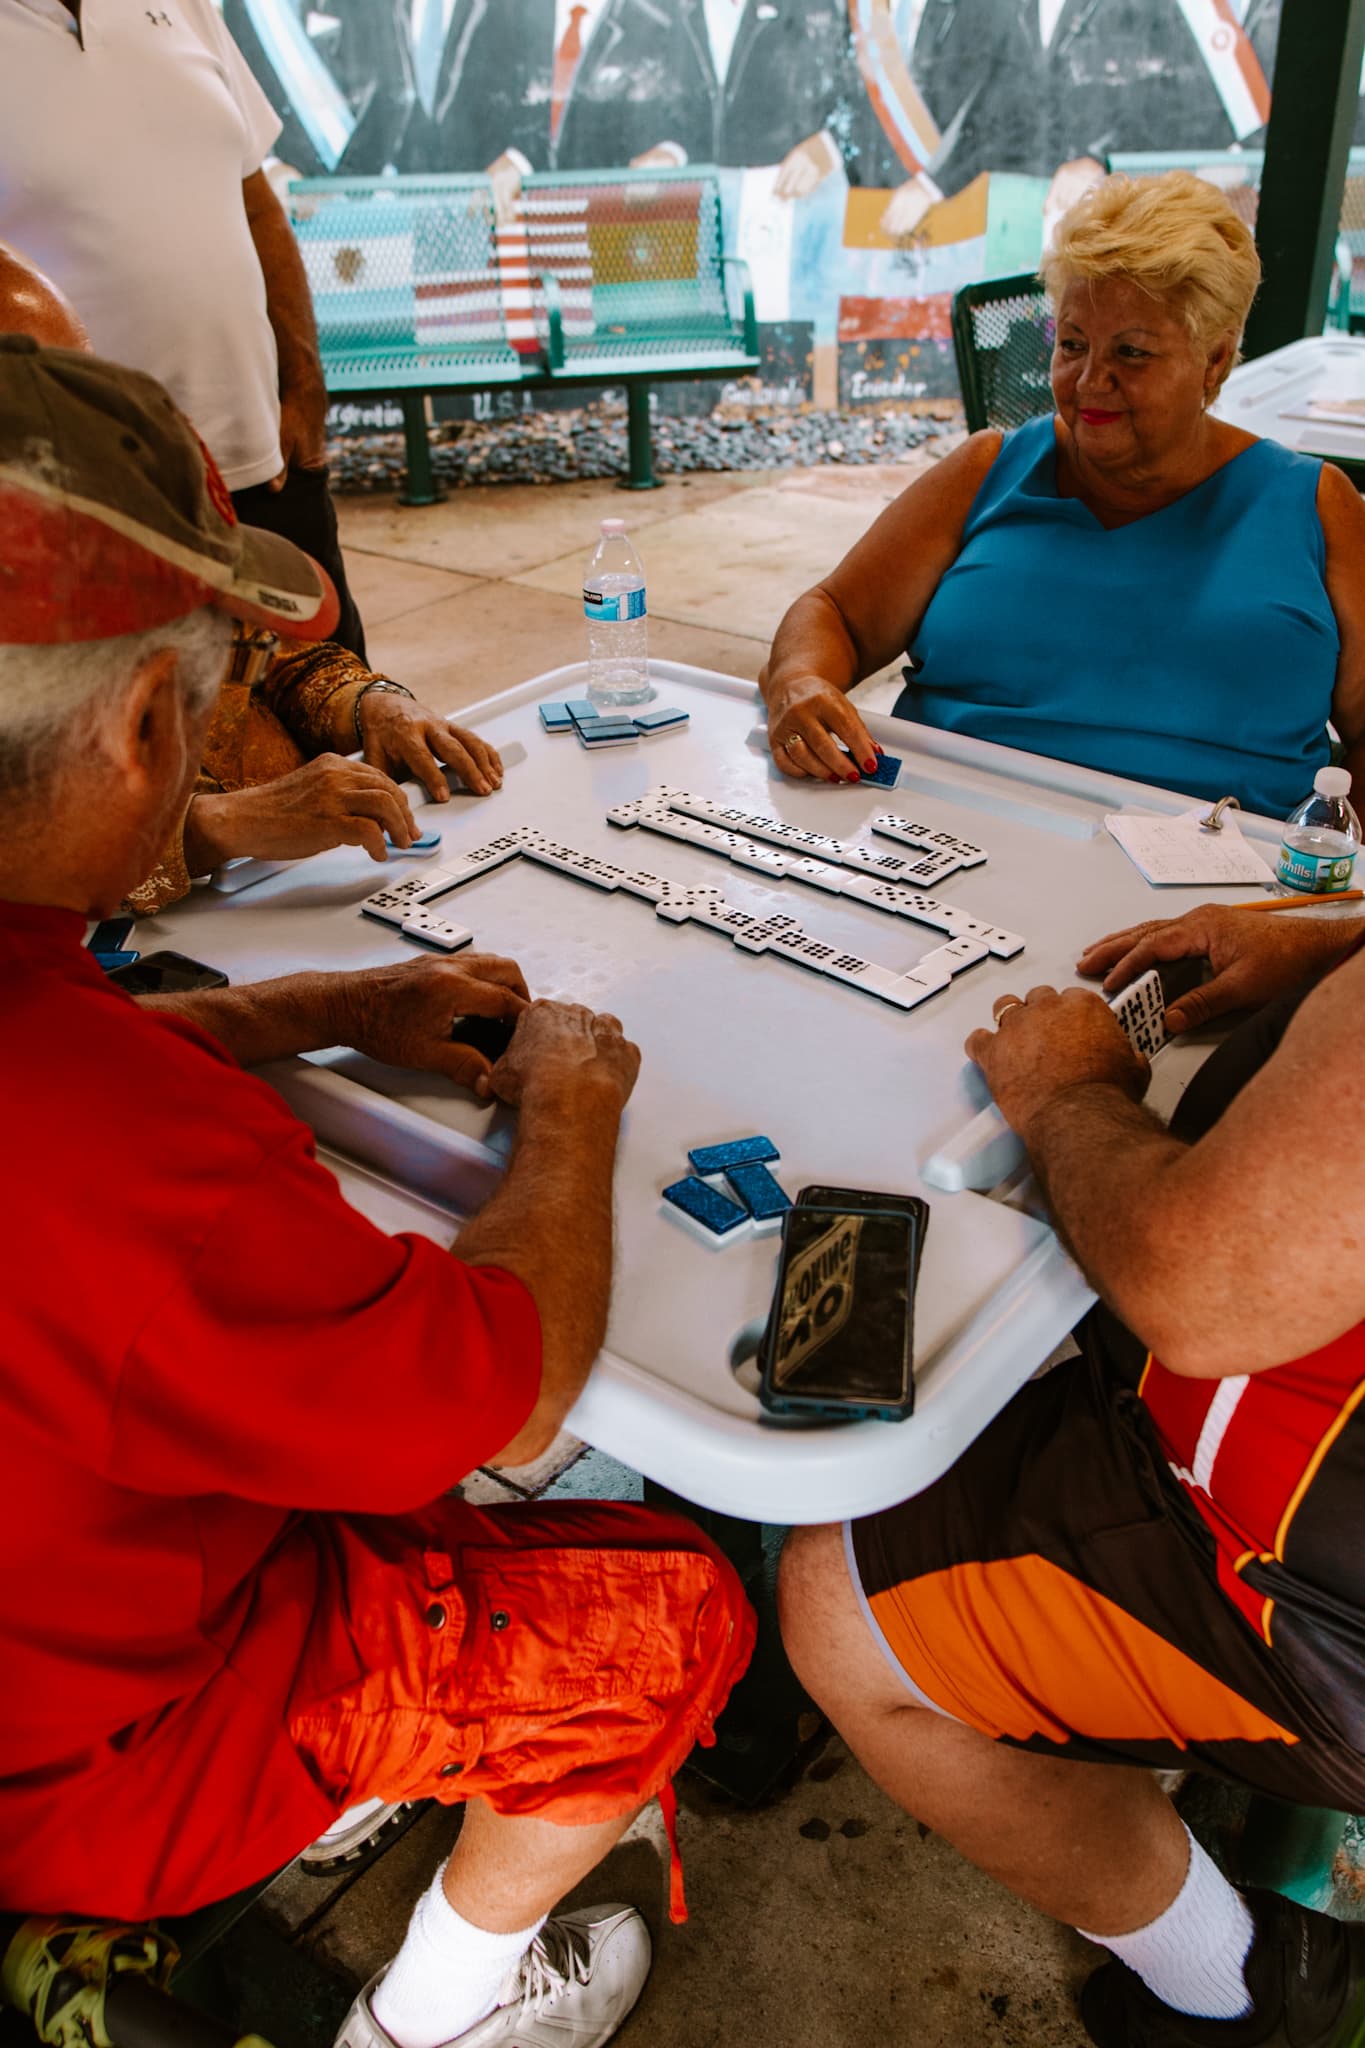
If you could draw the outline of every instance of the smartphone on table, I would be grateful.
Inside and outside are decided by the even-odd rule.
[[[173,951],[163,950],[145,955],[134,964],[121,967],[108,974],[110,981],[133,995],[170,994],[229,986],[229,978],[220,970]]]
[[[913,1297],[927,1210],[915,1197],[879,1197],[867,1191],[807,1190],[783,1220],[782,1251],[776,1292],[760,1355],[762,1405],[774,1414],[818,1418],[905,1420],[913,1411]],[[813,1192],[858,1195],[860,1205],[818,1204],[805,1199]],[[897,1207],[873,1207],[879,1200],[894,1201]]]

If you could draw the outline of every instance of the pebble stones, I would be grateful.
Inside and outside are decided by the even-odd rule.
[[[747,408],[741,417],[660,413],[653,422],[655,468],[661,476],[710,471],[744,471],[832,463],[848,466],[897,461],[941,433],[955,431],[957,423],[898,411],[805,412],[776,406]],[[625,410],[620,404],[601,401],[574,410],[519,413],[506,420],[443,422],[431,446],[436,481],[450,488],[489,482],[550,482],[625,475],[627,467]],[[350,493],[394,489],[406,475],[403,436],[400,432],[346,437],[328,443],[334,488]]]

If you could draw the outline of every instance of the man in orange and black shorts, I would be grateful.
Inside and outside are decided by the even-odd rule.
[[[1060,1231],[1102,1300],[1079,1332],[1082,1354],[1027,1386],[940,1482],[900,1506],[845,1526],[797,1532],[783,1561],[783,1630],[798,1673],[890,1796],[1022,1897],[1113,1952],[1082,1992],[1082,2020],[1098,2048],[1358,2048],[1365,2040],[1365,1933],[1270,1894],[1240,1893],[1222,1876],[1160,1790],[1152,1767],[1207,1769],[1289,1802],[1365,1811],[1365,1553],[1357,1527],[1365,1472],[1365,1189],[1359,1168],[1365,1094],[1359,1035],[1365,986],[1361,920],[1292,919],[1214,908],[1098,941],[1079,964],[1117,990],[1158,961],[1207,955],[1213,976],[1169,1011],[1174,1032],[1255,1004],[1255,1013],[1206,1061],[1169,1131],[1141,1107],[1149,1075],[1102,1000],[1082,989],[1000,998],[995,1025],[967,1041],[1002,1112],[1024,1140]]]

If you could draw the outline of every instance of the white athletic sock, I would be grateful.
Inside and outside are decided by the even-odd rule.
[[[405,1938],[371,2000],[375,2018],[400,2048],[441,2048],[486,2018],[502,2000],[504,1985],[544,1922],[539,1920],[525,1930],[509,1933],[488,1932],[465,1919],[450,1905],[443,1890],[444,1863],[414,1908]]]
[[[1190,1860],[1184,1884],[1171,1905],[1147,1926],[1123,1935],[1083,1934],[1086,1939],[1104,1946],[1138,1975],[1158,1999],[1174,2009],[1192,2016],[1230,2020],[1246,2016],[1252,2008],[1243,1967],[1254,1937],[1255,1923],[1244,1899],[1226,1879],[1188,1830]]]

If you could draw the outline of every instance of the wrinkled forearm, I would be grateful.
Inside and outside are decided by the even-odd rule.
[[[1059,1234],[1095,1290],[1144,1344],[1178,1370],[1203,1356],[1217,1334],[1209,1324],[1219,1316],[1205,1253],[1209,1235],[1185,1226],[1180,1188],[1193,1157],[1191,1148],[1174,1138],[1152,1113],[1112,1084],[1092,1082],[1056,1092],[1027,1123],[1025,1142]]]
[[[535,1410],[515,1439],[499,1453],[497,1463],[523,1463],[547,1448],[581,1390],[605,1337],[611,1281],[614,1171],[621,1110],[616,1091],[582,1083],[571,1092],[543,1097],[531,1090],[521,1105],[516,1145],[501,1185],[487,1204],[462,1229],[453,1248],[462,1261],[500,1266],[522,1280],[535,1301],[543,1332],[542,1382]]]
[[[144,1007],[184,1017],[215,1037],[245,1067],[347,1042],[346,974],[310,972],[237,987],[140,998]]]
[[[324,385],[315,315],[305,267],[289,220],[261,172],[248,181],[248,223],[266,285],[267,311],[277,346],[280,391],[322,392]]]
[[[759,687],[769,706],[789,682],[814,675],[846,693],[864,674],[856,645],[839,609],[827,592],[818,586],[799,597],[788,610],[776,631],[767,663],[760,674]]]

